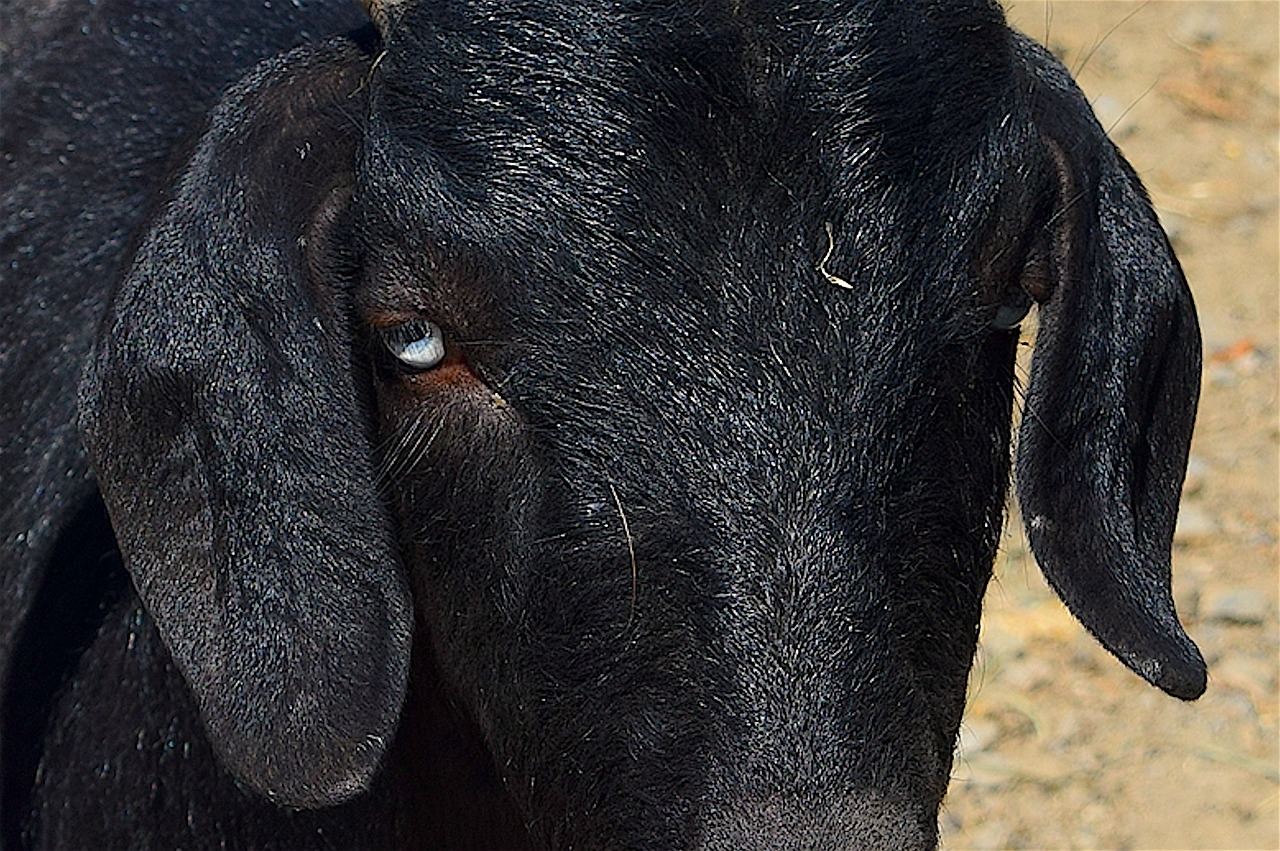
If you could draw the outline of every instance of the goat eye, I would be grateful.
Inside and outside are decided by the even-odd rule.
[[[412,320],[380,330],[380,336],[389,353],[403,366],[414,371],[423,371],[431,369],[440,364],[447,352],[441,329],[434,323],[424,320]]]
[[[998,306],[994,319],[990,323],[990,327],[998,331],[1011,331],[1016,329],[1029,312],[1034,300],[1024,292],[1020,291],[1010,297],[1008,301]]]
[[[990,324],[993,329],[1000,331],[1010,331],[1016,329],[1029,312],[1029,306],[1001,305],[997,310],[995,317]]]

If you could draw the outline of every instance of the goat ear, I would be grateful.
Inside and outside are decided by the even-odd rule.
[[[1077,618],[1112,653],[1145,679],[1177,698],[1196,699],[1206,687],[1204,658],[1178,622],[1171,593],[1171,547],[1199,391],[1200,337],[1191,295],[1177,260],[1137,177],[1108,139],[1065,69],[1044,50],[1025,40],[1019,45],[1029,72],[1026,88],[1043,148],[1050,211],[1039,252],[1024,274],[1024,285],[1040,302],[1040,324],[1022,422],[1017,462],[1017,488],[1030,544],[1049,582]]]
[[[356,44],[342,41],[297,50],[259,65],[217,105],[115,294],[80,387],[81,428],[129,570],[174,659],[194,691],[206,730],[227,768],[242,782],[284,806],[303,808],[336,804],[367,788],[395,731],[406,688],[413,611],[384,508],[378,499],[343,295],[318,286],[304,244],[317,233],[338,228],[342,185],[350,185],[359,128],[352,121],[368,57]]]

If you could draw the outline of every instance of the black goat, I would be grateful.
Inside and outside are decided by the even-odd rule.
[[[1018,453],[1018,490],[1035,554],[1072,612],[1123,662],[1166,692],[1190,700],[1205,689],[1205,664],[1177,621],[1170,593],[1170,544],[1198,391],[1199,336],[1188,288],[1141,187],[1062,66],[1007,25],[993,0],[812,0],[670,3],[619,0],[371,2],[372,28],[349,2],[100,1],[3,4],[3,162],[0,174],[0,660],[4,844],[49,848],[358,847],[919,849],[933,847],[1007,490],[1016,324],[1035,301],[1041,322]]]

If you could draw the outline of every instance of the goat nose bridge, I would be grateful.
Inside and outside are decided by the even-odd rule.
[[[738,800],[714,809],[703,819],[701,835],[693,847],[698,851],[931,851],[937,847],[936,814],[931,814],[926,806],[913,806],[875,792],[862,792],[837,797],[821,796],[754,798]]]

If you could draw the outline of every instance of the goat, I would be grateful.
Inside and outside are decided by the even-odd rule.
[[[0,753],[5,847],[933,848],[1011,474],[1013,362],[1021,319],[1035,305],[1040,323],[1013,476],[1033,548],[1052,586],[1083,625],[1124,664],[1172,696],[1194,700],[1205,688],[1206,666],[1173,610],[1169,550],[1198,394],[1200,339],[1188,286],[1144,191],[1061,64],[1007,24],[994,0],[655,2],[399,0],[335,3],[100,2],[5,5],[0,343]]]

